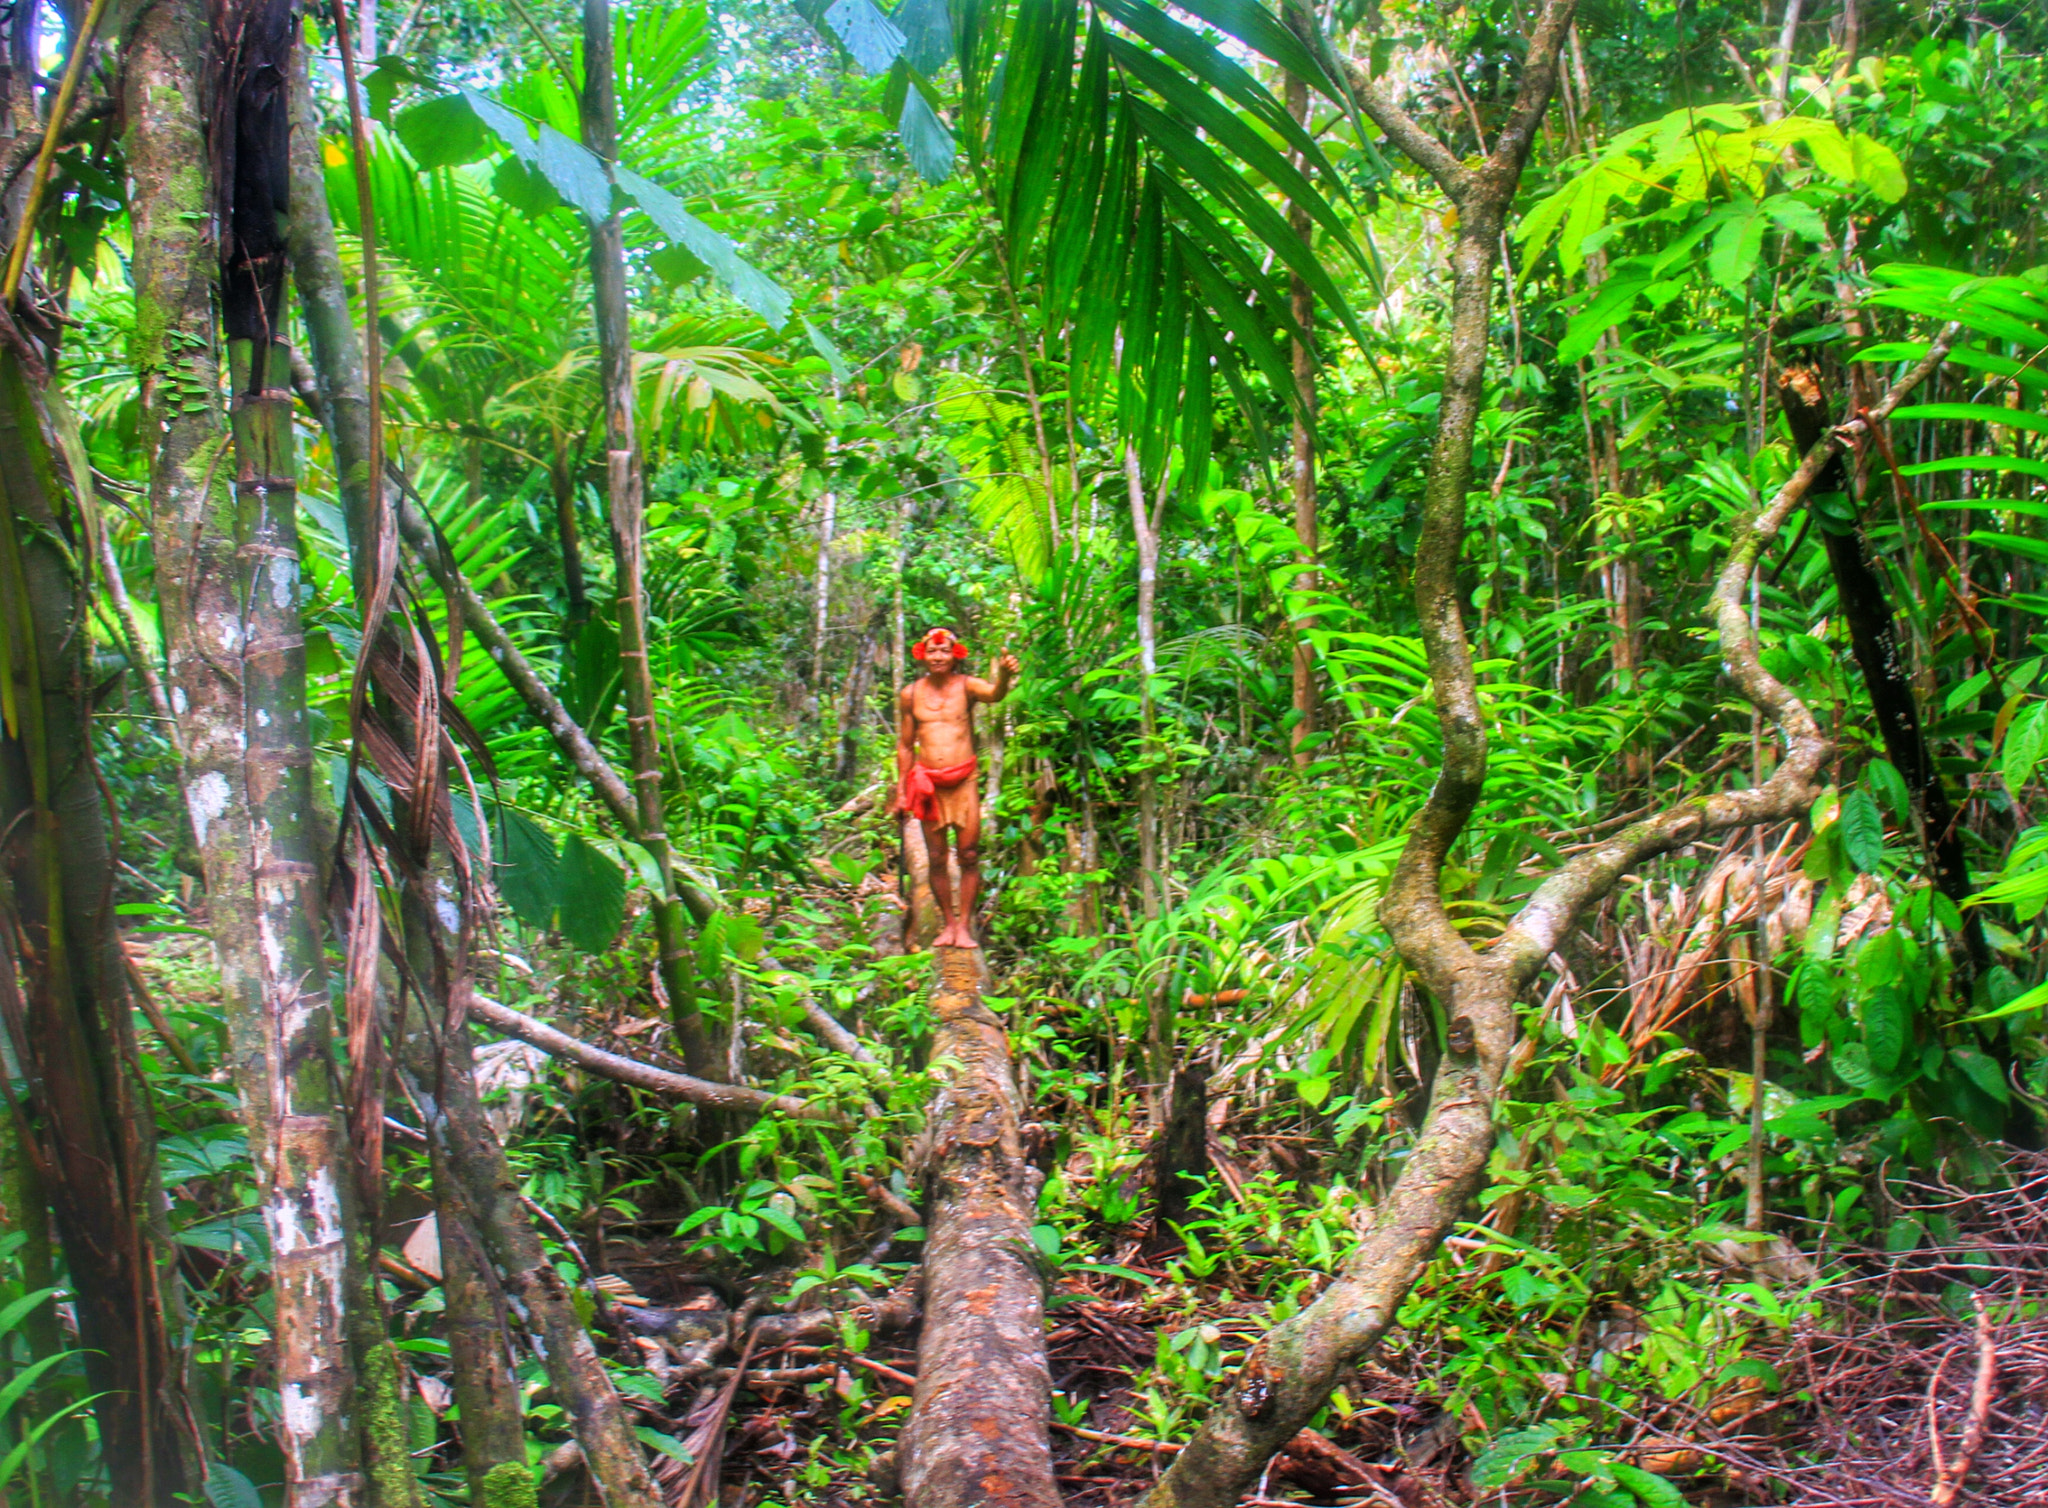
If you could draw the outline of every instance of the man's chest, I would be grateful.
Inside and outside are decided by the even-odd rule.
[[[915,683],[912,692],[912,710],[918,725],[938,724],[954,727],[966,725],[970,714],[970,705],[965,686],[958,684],[945,688],[935,688],[925,683]]]

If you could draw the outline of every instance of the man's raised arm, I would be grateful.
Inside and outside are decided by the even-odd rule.
[[[997,660],[996,675],[993,684],[976,680],[970,682],[970,691],[976,700],[991,703],[1000,702],[1006,698],[1020,669],[1020,663],[1015,655],[1005,651]]]

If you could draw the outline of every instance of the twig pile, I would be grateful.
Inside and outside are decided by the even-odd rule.
[[[1720,1453],[1739,1473],[1789,1489],[1783,1501],[1818,1508],[1949,1508],[1965,1504],[2017,1508],[2048,1503],[2048,1335],[2038,1317],[2048,1298],[2048,1154],[2014,1151],[2005,1156],[2006,1177],[1998,1188],[1967,1190],[1948,1180],[1909,1186],[1897,1213],[1928,1232],[1918,1248],[1895,1256],[1872,1254],[1853,1272],[1819,1290],[1824,1314],[1796,1335],[1786,1369],[1811,1399],[1798,1426],[1770,1448]]]

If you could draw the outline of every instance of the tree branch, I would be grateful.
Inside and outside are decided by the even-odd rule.
[[[600,801],[628,834],[638,841],[641,830],[637,803],[625,782],[527,660],[461,570],[408,483],[396,477],[407,501],[398,511],[400,531],[407,544],[419,555],[450,603],[461,613],[463,621],[573,766],[583,775]],[[700,927],[720,910],[715,899],[701,888],[679,880],[680,898]]]
[[[1508,962],[1518,988],[1535,974],[1586,905],[1601,898],[1633,866],[1714,832],[1794,816],[1815,797],[1814,781],[1831,748],[1801,700],[1762,666],[1758,641],[1742,599],[1760,554],[1829,465],[1862,434],[1873,432],[1946,358],[1962,327],[1952,322],[1938,334],[1925,357],[1893,384],[1876,406],[1830,431],[1806,453],[1799,466],[1764,508],[1740,529],[1710,598],[1726,671],[1745,697],[1774,720],[1786,741],[1786,758],[1761,787],[1696,798],[1628,828],[1578,856],[1542,883],[1491,951]]]
[[[805,1119],[838,1121],[841,1117],[790,1096],[782,1096],[745,1086],[717,1083],[666,1070],[599,1048],[539,1020],[478,995],[472,995],[468,1013],[477,1020],[600,1077],[673,1096],[706,1107],[758,1115],[774,1112]]]
[[[1360,108],[1403,154],[1430,175],[1455,203],[1461,203],[1473,184],[1474,176],[1444,144],[1394,100],[1382,80],[1372,78],[1366,70],[1350,59],[1341,59],[1344,79]]]

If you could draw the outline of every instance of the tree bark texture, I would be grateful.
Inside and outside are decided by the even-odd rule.
[[[923,1319],[914,1402],[898,1446],[906,1508],[1051,1508],[1059,1502],[1048,1441],[1050,1383],[1044,1336],[1042,1281],[1030,1236],[1041,1178],[1026,1156],[1025,1134],[1004,1024],[981,1002],[977,958],[971,949],[938,949],[939,983],[932,1002],[938,1026],[930,1061],[946,1066],[944,1087],[932,1110],[920,1155],[930,1222],[923,1263]]]
[[[161,66],[140,81],[131,137],[140,336],[161,343],[143,355],[146,433],[152,436],[151,503],[174,710],[185,755],[187,805],[206,880],[212,936],[226,1000],[231,1047],[274,1264],[281,1442],[290,1508],[355,1504],[362,1490],[347,1323],[347,1144],[332,1058],[310,777],[288,348],[280,337],[285,267],[282,222],[287,191],[288,75],[297,17],[282,0],[257,0],[218,11],[214,48],[220,60],[220,243],[210,247],[184,200],[153,168],[209,201],[205,173],[196,52],[144,53]],[[209,250],[217,255],[232,397],[231,456],[222,447]]]
[[[666,825],[649,643],[645,566],[644,466],[635,426],[635,399],[621,219],[616,212],[591,229],[591,263],[606,423],[607,483],[616,571],[616,607],[640,843],[652,855],[663,881],[662,893],[651,901],[661,969],[681,1054],[692,1075],[710,1078],[715,1060],[697,1005],[697,974]],[[609,163],[617,155],[617,111],[609,0],[583,0],[584,80],[580,112],[585,145]]]

